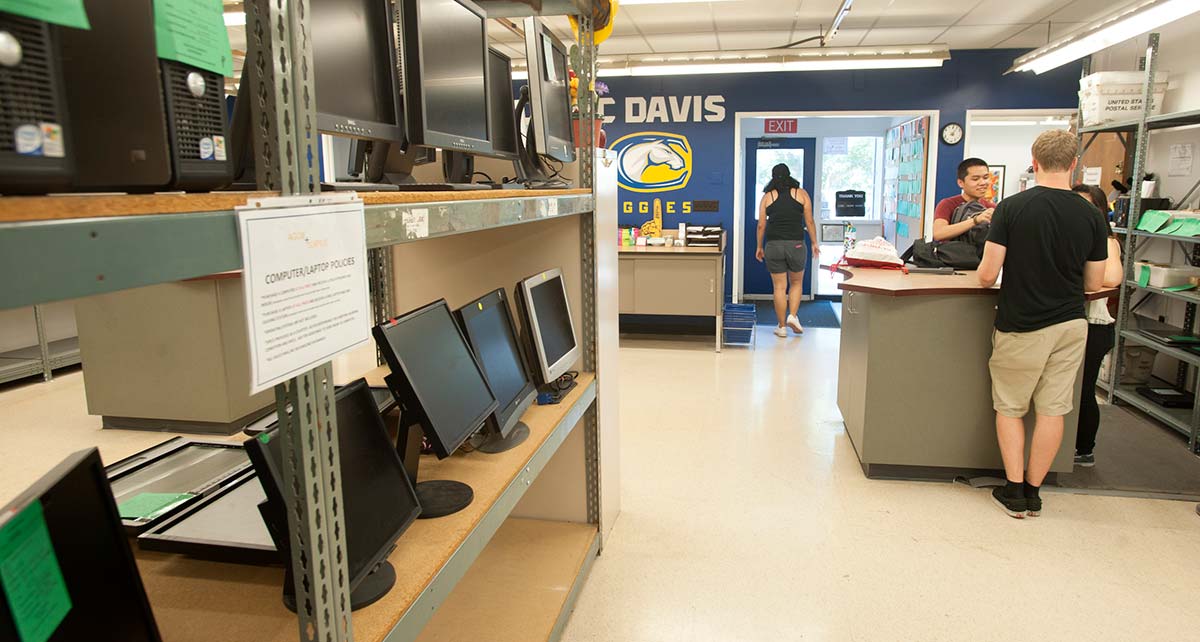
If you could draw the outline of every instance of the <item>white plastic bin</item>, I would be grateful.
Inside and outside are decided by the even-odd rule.
[[[1114,121],[1128,120],[1138,117],[1143,107],[1143,84],[1145,76],[1144,72],[1098,72],[1080,80],[1080,102],[1084,126],[1092,126]],[[1163,101],[1168,84],[1166,71],[1155,74],[1155,82],[1153,90],[1153,103],[1150,114],[1157,115],[1162,112]]]

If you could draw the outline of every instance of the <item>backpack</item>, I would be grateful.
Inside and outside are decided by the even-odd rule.
[[[976,225],[965,233],[954,240],[969,243],[978,247],[980,256],[990,231],[991,223],[982,223]],[[979,201],[970,201],[960,205],[952,212],[950,223],[957,224],[968,220],[988,209]]]
[[[977,269],[981,261],[981,253],[976,246],[969,242],[956,240],[941,242],[931,242],[919,238],[900,258],[905,261],[913,263],[919,267],[937,268],[950,267],[955,269],[972,270]]]

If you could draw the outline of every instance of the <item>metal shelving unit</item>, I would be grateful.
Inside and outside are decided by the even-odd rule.
[[[1190,451],[1200,453],[1200,403],[1187,410],[1163,408],[1138,395],[1132,386],[1116,383],[1123,366],[1124,348],[1127,343],[1143,346],[1178,360],[1180,364],[1173,385],[1180,389],[1190,389],[1200,398],[1200,354],[1163,344],[1141,335],[1137,330],[1138,321],[1133,310],[1150,296],[1161,296],[1183,301],[1186,305],[1184,325],[1180,333],[1194,334],[1199,295],[1189,292],[1171,292],[1160,288],[1139,286],[1135,279],[1134,266],[1141,241],[1168,240],[1190,245],[1190,264],[1200,264],[1200,238],[1173,236],[1146,232],[1136,229],[1142,213],[1141,189],[1132,189],[1128,227],[1119,231],[1124,237],[1124,260],[1125,284],[1121,289],[1116,338],[1108,380],[1104,386],[1110,402],[1121,401],[1139,409],[1188,437]],[[1118,133],[1128,149],[1132,143],[1133,168],[1130,176],[1139,177],[1145,175],[1149,135],[1153,131],[1200,124],[1200,110],[1149,116],[1153,103],[1153,88],[1158,59],[1160,39],[1158,33],[1151,33],[1148,38],[1143,70],[1143,110],[1138,118],[1089,127],[1079,127],[1080,136],[1091,134],[1086,143],[1081,142],[1080,157],[1100,133]],[[1084,74],[1090,72],[1090,65],[1085,64]],[[1134,303],[1134,296],[1140,294],[1142,299]],[[1188,199],[1196,187],[1183,198]]]
[[[203,276],[242,268],[234,208],[128,216],[88,216],[88,197],[75,197],[79,216],[38,219],[39,197],[19,201],[32,215],[16,222],[0,222],[0,271],[23,275],[0,286],[0,310]],[[337,434],[332,364],[327,362],[276,387],[276,404],[285,451],[284,474],[297,598],[296,630],[301,641],[343,642],[355,639],[349,604]],[[506,198],[470,198],[399,202],[388,194],[364,195],[373,307],[377,316],[391,314],[391,246],[568,216],[586,217],[579,226],[582,265],[583,370],[594,373],[597,359],[595,247],[592,128],[581,128],[579,181],[587,193],[534,193]],[[258,187],[285,196],[314,195],[319,190],[309,17],[309,0],[246,0],[245,5],[251,64],[248,80],[252,96],[253,137]],[[586,481],[586,522],[597,530],[550,638],[556,639],[601,545],[597,383],[587,383],[548,437],[421,590],[379,639],[391,641],[413,640],[462,578],[577,423],[584,432],[583,475]],[[587,87],[596,70],[591,0],[551,0],[536,13],[527,3],[487,2],[491,17],[550,14],[556,9],[579,14],[579,45],[585,56],[580,83]],[[75,344],[42,341],[43,363],[66,363]],[[591,101],[584,101],[584,119],[594,117]]]
[[[44,381],[50,381],[53,377],[53,370],[81,363],[78,336],[52,341],[47,340],[41,306],[35,305],[31,308],[38,344],[0,353],[0,384],[41,374]]]

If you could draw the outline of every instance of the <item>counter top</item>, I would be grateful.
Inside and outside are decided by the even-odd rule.
[[[654,246],[623,246],[618,248],[618,254],[683,254],[716,255],[723,253],[721,248],[717,246],[692,246],[676,247]]]
[[[952,275],[930,274],[905,274],[898,270],[867,268],[842,267],[837,270],[844,278],[838,285],[839,290],[900,297],[911,296],[956,295],[992,295],[999,292],[999,284],[986,289],[979,285],[975,271],[958,271]],[[1096,292],[1088,293],[1088,300],[1107,298],[1117,295],[1117,288],[1108,288]]]

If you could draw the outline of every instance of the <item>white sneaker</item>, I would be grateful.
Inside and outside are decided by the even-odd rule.
[[[788,315],[786,321],[786,325],[792,329],[795,333],[799,334],[803,334],[804,330],[800,323],[798,319],[795,315]]]
[[[778,337],[783,338],[788,338],[788,333],[786,328],[782,327],[778,327],[774,330],[774,334]]]

